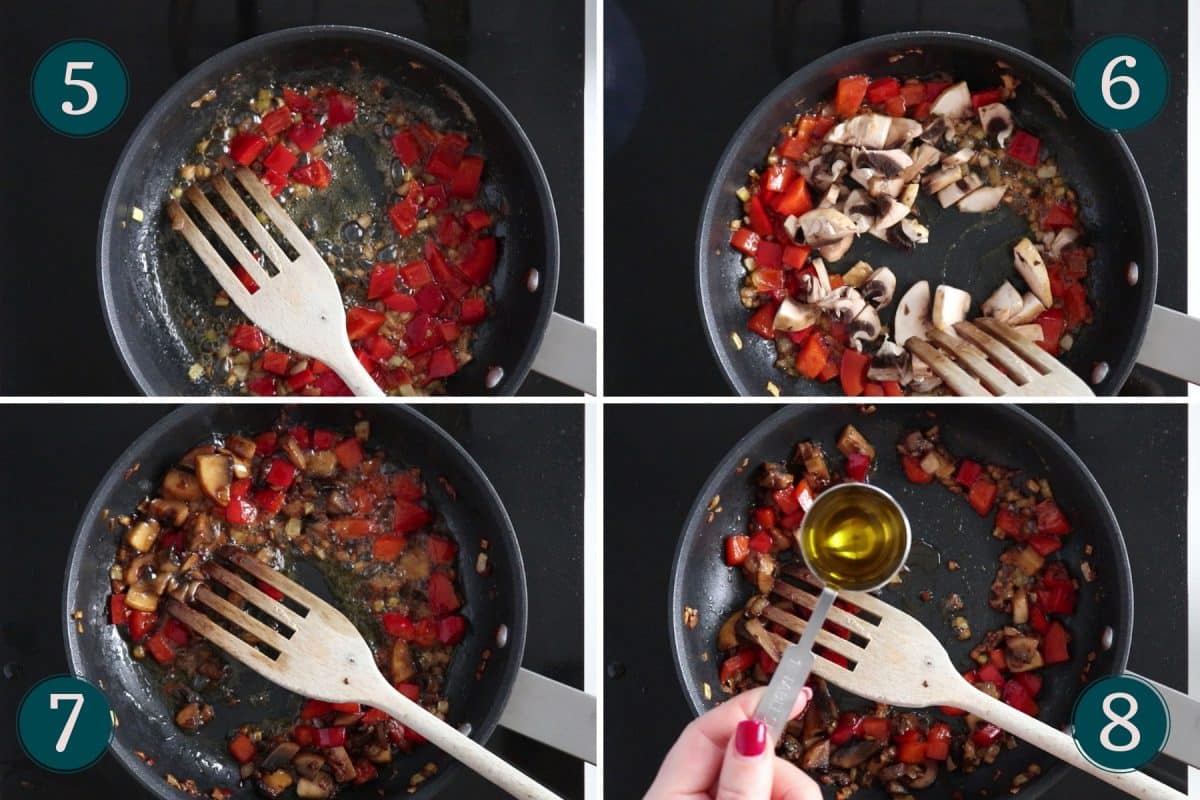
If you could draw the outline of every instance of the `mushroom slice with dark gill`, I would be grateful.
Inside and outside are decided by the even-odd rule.
[[[1014,248],[1014,264],[1016,269],[1040,302],[1047,308],[1053,305],[1053,300],[1047,268],[1041,255],[1031,241],[1027,238],[1022,238]]]
[[[993,137],[1002,149],[1015,128],[1011,112],[1003,103],[993,103],[979,107],[979,114],[981,124],[988,136]]]
[[[805,243],[815,247],[819,247],[837,242],[856,233],[856,227],[853,221],[843,213],[831,208],[818,208],[805,213],[798,218],[799,229],[803,234]]]
[[[821,300],[819,304],[831,317],[836,322],[848,323],[855,319],[867,305],[865,300],[859,291],[849,286],[841,286],[825,298]]]
[[[934,116],[941,116],[956,119],[968,116],[972,109],[970,92],[967,83],[963,81],[954,84],[942,91],[933,102],[930,108],[930,114]]]
[[[965,213],[983,213],[993,210],[998,207],[1008,190],[1007,184],[997,186],[987,186],[976,189],[960,200],[957,205],[958,210]]]
[[[878,338],[882,332],[882,324],[877,311],[872,305],[866,304],[860,312],[850,323],[848,327],[850,345],[861,352],[865,344]]]
[[[879,309],[886,308],[892,300],[897,284],[896,276],[889,267],[880,267],[872,272],[859,289],[864,299]]]

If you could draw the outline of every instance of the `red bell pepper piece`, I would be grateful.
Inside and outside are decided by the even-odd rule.
[[[385,534],[375,538],[372,544],[372,553],[374,560],[388,562],[395,561],[403,551],[406,543],[406,536],[394,534]]]
[[[288,132],[288,138],[302,152],[309,152],[320,140],[324,134],[324,127],[318,122],[306,118],[295,124]]]
[[[986,516],[990,514],[998,491],[997,485],[988,478],[980,476],[971,486],[968,492],[968,502],[975,511],[981,516]]]
[[[437,536],[430,536],[428,542],[430,555],[434,562],[440,564],[450,564],[454,562],[457,554],[457,545],[452,541],[443,537]]]
[[[414,290],[418,290],[433,281],[432,273],[427,262],[423,260],[417,260],[404,265],[398,268],[398,273],[400,277],[408,287]]]
[[[882,742],[887,742],[890,736],[891,726],[890,720],[886,717],[863,717],[861,727],[861,733],[864,738],[871,739]]]
[[[287,186],[288,181],[286,173],[282,173],[270,168],[266,168],[263,173],[260,180],[269,190],[271,196],[276,196],[284,190]],[[249,278],[248,272],[245,277]]]
[[[236,276],[251,294],[253,294],[258,291],[259,287],[246,269],[241,264],[233,264],[232,269]]]
[[[412,167],[421,162],[422,154],[422,148],[415,135],[409,130],[402,130],[392,138],[391,143],[395,156],[407,167]]]
[[[866,454],[858,453],[852,453],[847,458],[847,476],[851,481],[860,482],[865,482],[871,463],[870,459]]]
[[[900,96],[901,92],[901,86],[899,80],[894,77],[885,77],[869,83],[865,95],[867,102],[873,104],[880,104],[891,98]]]
[[[364,455],[361,443],[354,436],[341,440],[334,448],[333,451],[340,466],[346,470],[352,470],[359,466],[364,459]]]
[[[759,648],[756,654],[759,668],[768,676],[772,675],[778,667],[778,663],[769,656],[766,651]]]
[[[823,337],[814,335],[808,338],[797,357],[796,366],[797,371],[809,378],[815,378],[820,375],[829,361],[829,348],[824,344]]]
[[[313,102],[310,98],[286,86],[283,90],[283,96],[287,107],[301,113],[309,111],[312,108]]]
[[[790,245],[784,245],[781,261],[785,266],[797,270],[801,269],[807,264],[809,256],[811,252],[811,248],[804,245]]]
[[[1047,499],[1040,502],[1035,506],[1038,533],[1059,536],[1065,535],[1071,532],[1072,526],[1054,500]]]
[[[274,351],[268,351],[263,354],[260,364],[262,369],[275,375],[282,376],[286,374],[290,363],[290,357],[285,353]]]
[[[296,468],[289,462],[283,459],[274,459],[268,469],[265,475],[265,480],[269,485],[279,489],[286,489],[290,487],[295,478]]]
[[[728,566],[738,566],[744,562],[750,551],[750,537],[745,535],[736,535],[725,538],[725,561]]]
[[[869,78],[863,75],[845,77],[840,79],[837,86],[834,103],[835,111],[839,117],[844,119],[854,116],[860,107],[867,92],[869,84]]]
[[[400,292],[395,292],[383,298],[384,305],[391,310],[399,312],[412,312],[418,310],[418,305],[414,296]]]
[[[485,318],[487,313],[486,301],[480,297],[467,297],[462,300],[460,314],[460,319],[462,323],[469,325],[477,324]]]
[[[750,538],[749,548],[757,553],[768,553],[772,547],[773,541],[771,535],[764,531],[756,531]]]
[[[129,628],[131,637],[135,642],[139,642],[145,639],[153,629],[157,622],[158,618],[156,613],[137,610],[133,610],[129,615]]]
[[[462,159],[450,184],[449,189],[452,196],[468,200],[474,198],[479,191],[484,163],[484,159],[478,156],[467,156]]]
[[[328,748],[343,746],[345,745],[347,735],[345,727],[339,726],[331,726],[333,727],[318,728],[316,731],[316,737],[318,746]]]
[[[442,347],[434,350],[431,354],[426,376],[430,381],[450,376],[456,373],[458,369],[458,364],[452,352],[447,348]]]
[[[907,478],[911,483],[920,484],[929,484],[933,479],[933,475],[926,472],[920,465],[920,461],[914,457],[906,454],[901,456],[902,465]]]
[[[977,677],[979,682],[989,682],[995,684],[998,688],[1004,681],[1003,675],[1000,670],[995,664],[990,662],[983,665],[976,670]]]
[[[967,487],[971,487],[980,475],[982,469],[979,463],[969,459],[964,458],[961,462],[955,476],[955,481],[960,484]]]
[[[881,385],[885,396],[894,397],[904,396],[903,390],[897,381],[883,381]]]
[[[761,185],[765,192],[776,193],[783,191],[795,178],[796,174],[795,170],[790,164],[779,163],[768,166],[763,174]]]
[[[459,269],[474,286],[481,286],[487,282],[497,262],[498,254],[497,240],[493,237],[481,237],[475,241],[474,246],[469,255],[460,262]]]
[[[249,166],[267,146],[267,139],[260,135],[248,132],[242,132],[235,135],[229,145],[229,154],[232,159],[243,166]]]
[[[1031,628],[1038,633],[1044,635],[1049,628],[1050,623],[1042,609],[1035,605],[1030,610],[1029,624]]]
[[[919,764],[924,762],[927,758],[927,743],[924,741],[909,741],[897,744],[897,759],[901,762],[907,764]]]
[[[1050,623],[1044,637],[1042,645],[1042,653],[1045,664],[1050,665],[1069,661],[1068,642],[1068,633],[1061,623],[1055,621]]]
[[[393,531],[399,533],[411,533],[423,527],[432,521],[432,516],[428,510],[414,502],[397,498],[395,504],[393,518]]]
[[[330,92],[328,99],[327,123],[331,129],[354,121],[356,114],[356,99],[345,92]]]
[[[1066,285],[1063,298],[1065,317],[1065,327],[1074,328],[1081,324],[1091,321],[1092,313],[1088,301],[1086,288],[1082,283],[1072,282]]]
[[[916,106],[926,100],[926,89],[924,84],[918,81],[914,81],[910,80],[905,82],[900,89],[900,95],[904,99],[907,106]]]
[[[999,88],[995,88],[974,93],[971,94],[971,100],[973,108],[977,110],[983,106],[1000,102],[1002,98],[1002,93]]]
[[[1040,139],[1022,130],[1016,130],[1008,142],[1007,152],[1009,156],[1031,167],[1037,167],[1040,144]]]
[[[1043,678],[1035,672],[1031,671],[1015,674],[1012,680],[1019,682],[1023,686],[1030,697],[1035,697],[1040,691],[1043,684]]]
[[[310,725],[299,725],[294,728],[292,732],[292,737],[295,742],[303,747],[316,747],[316,728]]]
[[[753,194],[746,204],[746,209],[751,229],[761,237],[766,237],[771,235],[773,231],[773,225],[764,205],[760,194]]]
[[[778,304],[767,302],[760,306],[750,318],[748,322],[748,329],[763,338],[769,340],[774,340],[774,320],[777,312]]]
[[[113,593],[110,598],[110,623],[118,625],[124,625],[129,621],[130,611],[125,605],[125,593]]]
[[[252,761],[256,752],[256,748],[252,740],[244,733],[239,733],[229,742],[229,753],[241,764],[246,764]]]
[[[445,297],[441,290],[434,284],[428,284],[420,289],[415,296],[418,307],[427,313],[432,315],[436,315],[445,303]]]
[[[364,307],[357,306],[349,309],[347,313],[347,332],[350,340],[355,341],[376,333],[386,320],[385,313]]]
[[[798,499],[795,494],[795,489],[794,487],[775,490],[772,494],[772,499],[785,516],[800,510],[800,504]]]
[[[975,744],[981,747],[989,747],[999,741],[1003,735],[1003,731],[992,723],[983,723],[972,732],[972,739]]]
[[[847,349],[842,353],[840,369],[841,384],[844,394],[852,397],[861,395],[863,392],[866,374],[870,364],[870,357],[853,349]]]
[[[399,473],[393,477],[391,485],[391,492],[396,499],[409,500],[417,500],[424,496],[425,489],[415,470]]]
[[[390,636],[407,641],[415,639],[415,629],[412,621],[408,616],[398,612],[384,612],[381,617],[381,622],[386,633]]]
[[[1063,309],[1051,308],[1039,315],[1035,322],[1041,326],[1043,331],[1043,339],[1036,343],[1052,355],[1057,355],[1059,351],[1059,344],[1065,328],[1065,315]]]
[[[395,264],[379,262],[373,265],[370,275],[367,298],[373,300],[385,297],[394,291],[395,283],[400,268]]]
[[[166,636],[161,631],[151,636],[146,640],[145,647],[151,654],[159,664],[167,664],[173,662],[175,655],[175,651]]]
[[[799,216],[813,209],[812,199],[807,189],[806,181],[798,178],[782,192],[772,199],[771,206],[776,212],[783,216]]]
[[[190,634],[187,628],[174,617],[168,617],[164,626],[163,631],[164,635],[169,641],[178,646],[186,646],[190,640]]]
[[[241,496],[240,498],[232,498],[226,507],[225,512],[226,520],[230,523],[236,525],[252,525],[257,519],[259,509],[249,500]]]
[[[1074,227],[1076,224],[1076,216],[1074,211],[1069,205],[1062,203],[1055,203],[1048,207],[1042,219],[1042,226],[1048,229],[1055,230],[1068,227]]]
[[[925,91],[925,95],[924,100],[930,102],[934,101],[942,92],[951,86],[951,82],[941,81],[928,81],[924,83]]]
[[[722,684],[728,683],[733,678],[751,668],[755,665],[757,658],[753,650],[749,649],[744,649],[727,658],[721,665],[719,673],[719,679]]]
[[[746,226],[742,226],[733,232],[730,243],[732,247],[738,250],[747,256],[754,256],[761,242],[761,238],[750,228]]]
[[[1002,691],[1002,699],[1006,704],[1036,718],[1039,712],[1039,707],[1024,685],[1016,680],[1009,680],[1004,685]]]
[[[1058,537],[1038,534],[1029,539],[1029,545],[1038,553],[1044,557],[1058,551],[1062,546],[1062,540]]]
[[[331,180],[331,172],[327,164],[322,160],[318,159],[306,165],[293,169],[291,173],[292,179],[299,183],[320,189],[327,187]]]
[[[750,273],[751,284],[758,293],[771,295],[783,289],[785,280],[783,270],[776,267],[770,267],[760,266]],[[763,242],[760,248],[760,254],[766,246],[774,243]]]
[[[838,746],[842,745],[859,736],[862,731],[863,718],[851,712],[842,712],[829,738],[831,744]]]
[[[769,530],[776,526],[776,517],[774,509],[769,507],[764,506],[753,509],[752,515],[757,525],[761,528]]]
[[[1004,505],[997,511],[996,522],[996,527],[1003,531],[1007,537],[1021,538],[1026,518],[1011,508],[1011,506]]]
[[[461,642],[465,636],[467,629],[467,623],[464,617],[457,615],[450,615],[437,621],[437,638],[443,645],[455,645]]]
[[[450,578],[445,572],[436,571],[430,575],[428,583],[428,595],[430,606],[435,615],[444,615],[458,610],[461,604]]]
[[[486,229],[492,225],[493,221],[489,213],[481,209],[473,209],[465,214],[463,220],[468,230],[472,232],[477,232]]]
[[[230,342],[233,347],[250,352],[259,352],[265,348],[265,340],[262,331],[255,326],[247,324],[238,324],[230,336]]]
[[[253,501],[260,511],[264,512],[268,515],[273,515],[279,512],[285,500],[285,496],[282,491],[267,489],[262,489],[255,492],[253,496]]]
[[[935,723],[930,726],[926,741],[926,750],[925,755],[927,759],[943,761],[948,758],[952,735],[950,727],[944,723]]]
[[[291,110],[285,105],[268,113],[261,118],[260,124],[260,128],[267,137],[272,137],[286,130],[291,124]]]

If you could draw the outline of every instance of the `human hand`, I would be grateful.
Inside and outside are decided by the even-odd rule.
[[[790,762],[774,756],[774,742],[769,742],[765,724],[750,719],[765,689],[759,688],[740,694],[701,716],[688,725],[667,755],[654,782],[645,796],[645,800],[814,800],[821,800],[822,795],[815,781]],[[812,697],[811,689],[804,687],[791,714],[792,719],[802,712]]]

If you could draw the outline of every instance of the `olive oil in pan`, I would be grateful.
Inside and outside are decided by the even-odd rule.
[[[901,567],[909,551],[910,533],[906,518],[894,500],[884,492],[864,484],[846,484],[829,490],[818,498],[804,519],[800,533],[800,544],[806,564],[827,586],[840,590],[867,591],[887,583]]]

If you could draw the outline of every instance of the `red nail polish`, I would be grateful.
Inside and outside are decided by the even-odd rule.
[[[740,755],[747,757],[757,757],[765,751],[767,744],[767,728],[763,722],[755,720],[744,720],[738,724],[735,735],[735,748]]]

